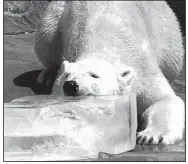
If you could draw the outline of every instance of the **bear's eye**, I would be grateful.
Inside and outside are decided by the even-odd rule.
[[[124,77],[130,73],[130,71],[126,71],[122,73],[121,76]]]
[[[92,72],[89,73],[91,77],[95,78],[99,78],[99,76]]]

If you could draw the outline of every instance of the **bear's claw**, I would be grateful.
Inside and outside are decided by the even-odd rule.
[[[164,138],[162,135],[157,135],[153,136],[155,135],[152,136],[149,132],[148,134],[144,131],[140,132],[137,133],[137,138],[136,143],[139,145],[143,145],[158,144],[167,144],[163,142]]]

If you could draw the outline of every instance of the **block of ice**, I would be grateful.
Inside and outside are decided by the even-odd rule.
[[[5,160],[74,160],[92,158],[96,158],[99,152],[102,152],[114,154],[121,153],[133,149],[135,145],[137,121],[136,104],[136,99],[134,94],[129,96],[116,96],[78,97],[69,97],[63,98],[55,96],[36,96],[20,98],[4,105],[4,150]]]

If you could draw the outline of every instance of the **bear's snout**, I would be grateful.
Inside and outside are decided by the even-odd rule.
[[[74,96],[77,91],[78,91],[79,87],[76,82],[77,81],[66,81],[63,86],[63,89],[67,96]]]

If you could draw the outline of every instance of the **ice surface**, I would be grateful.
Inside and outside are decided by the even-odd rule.
[[[40,96],[26,97],[12,101],[12,102],[5,104],[4,113],[5,118],[4,121],[4,142],[5,160],[74,160],[92,158],[96,158],[100,152],[115,154],[124,152],[134,148],[136,137],[137,118],[136,109],[136,103],[134,94],[129,96],[119,96],[121,97],[113,96],[114,97],[107,96],[89,97],[63,98],[52,96]]]

